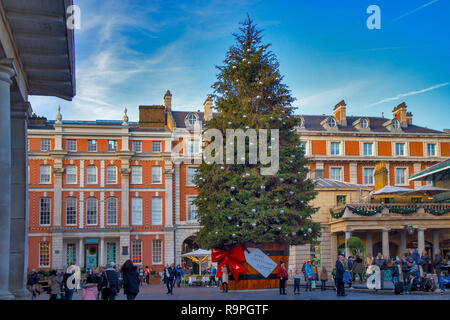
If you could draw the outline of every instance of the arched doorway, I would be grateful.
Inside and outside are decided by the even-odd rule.
[[[196,236],[190,236],[183,241],[182,246],[182,254],[194,251],[200,248],[196,242],[195,241]],[[187,268],[188,269],[192,268],[192,271],[195,275],[199,273],[199,265],[188,258],[182,258],[181,260],[183,267]]]
[[[392,242],[389,242],[389,252],[390,258],[392,258],[398,256],[399,256],[399,247],[396,243]],[[382,253],[382,242],[378,242],[373,245],[373,254],[374,258],[378,253]]]

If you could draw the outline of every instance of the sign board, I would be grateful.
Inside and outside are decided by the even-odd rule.
[[[246,262],[266,278],[268,277],[277,265],[274,261],[261,250],[258,248],[247,248],[248,251],[244,251]]]

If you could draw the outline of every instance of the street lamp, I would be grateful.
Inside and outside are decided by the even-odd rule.
[[[407,230],[408,234],[412,235],[414,231],[414,226],[410,224],[409,225],[405,225],[404,228]]]

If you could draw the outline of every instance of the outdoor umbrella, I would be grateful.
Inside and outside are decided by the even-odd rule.
[[[393,186],[386,186],[381,189],[373,192],[372,195],[376,195],[391,194],[398,194],[412,191],[412,189],[406,188],[397,187]]]
[[[203,262],[207,260],[207,259],[211,253],[211,250],[209,250],[199,249],[194,251],[186,253],[181,255],[181,257],[185,257],[190,259],[195,262],[199,264],[200,272],[201,275],[201,267]]]
[[[427,185],[426,185],[415,189],[408,192],[407,191],[407,195],[420,195],[431,196],[442,193],[450,191],[450,189],[441,188]]]

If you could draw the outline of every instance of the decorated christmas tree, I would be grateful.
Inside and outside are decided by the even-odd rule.
[[[267,139],[268,153],[277,152],[279,156],[279,170],[273,174],[263,175],[260,170],[266,166],[260,162],[250,164],[249,158],[255,147],[249,140],[245,144],[245,164],[230,163],[225,151],[223,164],[203,162],[199,167],[194,181],[198,187],[198,195],[195,201],[198,211],[198,220],[202,226],[196,241],[204,248],[223,248],[238,244],[253,243],[285,243],[293,245],[306,243],[317,238],[320,234],[320,225],[311,221],[311,216],[317,211],[309,203],[315,196],[313,182],[307,178],[308,170],[305,166],[306,162],[302,145],[294,127],[299,126],[299,118],[294,115],[294,109],[291,105],[295,99],[291,96],[287,86],[283,84],[279,69],[279,64],[274,54],[268,50],[270,44],[262,44],[260,32],[249,18],[241,25],[239,33],[234,34],[236,42],[228,51],[223,65],[218,67],[217,82],[212,86],[216,112],[214,117],[205,124],[204,130],[217,129],[225,135],[228,129],[257,130],[265,129],[269,132],[268,136],[259,139]],[[271,129],[278,129],[279,147],[271,149],[276,137],[271,134]],[[223,143],[224,150],[230,147],[234,149],[235,141],[227,142],[224,136]],[[238,156],[235,149],[234,160]]]

